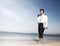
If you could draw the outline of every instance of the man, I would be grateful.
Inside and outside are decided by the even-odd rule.
[[[40,9],[40,13],[37,18],[38,26],[38,30],[39,38],[39,42],[41,40],[42,41],[44,39],[43,34],[44,30],[47,29],[48,25],[48,18],[44,13],[44,9]]]

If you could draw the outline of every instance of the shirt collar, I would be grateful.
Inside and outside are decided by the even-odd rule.
[[[44,14],[41,15],[42,16],[44,16]],[[39,15],[40,17],[40,13]]]

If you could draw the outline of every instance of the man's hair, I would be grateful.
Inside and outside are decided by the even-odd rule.
[[[40,12],[42,10],[44,13],[44,9],[41,9],[40,9]]]

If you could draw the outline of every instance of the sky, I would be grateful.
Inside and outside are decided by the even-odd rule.
[[[0,0],[0,31],[14,32],[27,33],[38,33],[37,27],[38,28],[37,22],[36,18],[37,20],[37,16],[39,13],[40,8],[43,8],[45,11],[45,13],[48,17],[48,29],[44,31],[46,32],[43,33],[48,34],[60,34],[60,0]]]

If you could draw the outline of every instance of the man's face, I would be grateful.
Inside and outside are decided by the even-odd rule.
[[[44,14],[43,10],[41,10],[40,13],[41,15]]]

